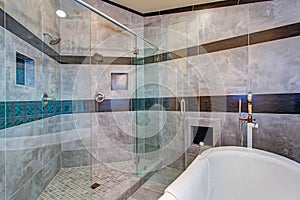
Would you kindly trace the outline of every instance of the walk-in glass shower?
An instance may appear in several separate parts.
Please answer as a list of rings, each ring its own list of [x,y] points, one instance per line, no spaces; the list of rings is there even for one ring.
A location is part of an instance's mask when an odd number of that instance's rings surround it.
[[[100,1],[85,1],[90,4],[85,4],[72,0],[30,0],[1,0],[0,20],[0,56],[0,83],[0,199],[6,200],[11,199],[81,199],[124,199],[157,170],[168,163],[167,159],[178,159],[182,150],[178,148],[176,156],[170,151],[163,151],[162,146],[167,143],[165,123],[174,123],[173,131],[178,132],[182,126],[180,116],[172,116],[164,110],[171,103],[160,96],[169,92],[160,84],[161,78],[157,75],[164,66],[158,66],[157,61],[161,59],[161,51],[139,35],[143,35],[143,18],[111,6]],[[102,16],[97,12],[110,13],[124,26]],[[174,110],[179,110],[179,100],[174,97],[172,105],[178,105]]]

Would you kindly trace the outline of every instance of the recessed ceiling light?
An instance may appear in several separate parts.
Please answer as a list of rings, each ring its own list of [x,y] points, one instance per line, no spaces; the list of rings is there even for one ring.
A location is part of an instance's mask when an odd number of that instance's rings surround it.
[[[57,10],[56,12],[57,16],[61,18],[65,18],[67,15],[65,11],[61,10]]]

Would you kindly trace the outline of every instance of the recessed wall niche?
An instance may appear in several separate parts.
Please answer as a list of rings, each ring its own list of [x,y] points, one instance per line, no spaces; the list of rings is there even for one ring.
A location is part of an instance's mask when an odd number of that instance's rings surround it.
[[[128,90],[128,73],[111,73],[111,90]]]
[[[193,142],[195,144],[200,144],[198,143],[202,142],[206,145],[213,146],[213,128],[211,127],[196,126],[192,126]]]
[[[16,85],[19,85],[31,87],[35,87],[35,63],[34,59],[30,58],[29,57],[18,52],[16,52]]]

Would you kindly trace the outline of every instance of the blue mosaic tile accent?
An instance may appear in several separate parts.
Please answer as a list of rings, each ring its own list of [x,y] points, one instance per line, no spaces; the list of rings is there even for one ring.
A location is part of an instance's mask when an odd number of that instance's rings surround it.
[[[42,103],[38,103],[37,106],[37,114],[36,112],[37,116],[42,116],[44,112],[44,105],[43,107]]]
[[[60,101],[56,101],[55,104],[55,114],[62,114],[62,102]]]
[[[13,117],[13,104],[11,103],[7,103],[6,108],[6,117],[8,118]]]
[[[23,118],[14,118],[14,126],[20,125],[26,122],[23,122],[26,120]]]
[[[63,109],[63,114],[68,114],[72,113],[72,102],[70,101],[62,101]]]
[[[77,101],[72,101],[72,112],[75,113],[80,113],[85,111],[84,106],[84,102],[83,100],[79,100]]]
[[[50,114],[54,114],[55,113],[54,108],[54,102],[49,102],[47,106],[47,113]]]
[[[35,108],[34,104],[30,104],[29,106],[27,103],[26,110],[26,116],[34,116],[35,114]]]
[[[24,105],[15,105],[14,108],[14,117],[20,117],[24,116],[25,109]]]
[[[0,130],[3,129],[5,129],[5,119],[0,119]]]
[[[0,119],[6,118],[5,117],[5,103],[0,103]]]
[[[7,118],[6,121],[6,128],[9,128],[13,126],[13,119],[11,118]]]
[[[26,117],[26,123],[32,122],[37,120],[37,118],[33,117]]]

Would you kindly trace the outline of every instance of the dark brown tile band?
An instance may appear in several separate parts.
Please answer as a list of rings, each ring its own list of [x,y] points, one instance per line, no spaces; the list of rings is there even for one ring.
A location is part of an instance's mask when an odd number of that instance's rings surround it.
[[[130,111],[140,111],[144,110],[146,111],[152,108],[153,104],[154,105],[160,104],[165,111],[180,111],[180,100],[184,98],[186,102],[186,112],[238,112],[238,103],[240,98],[242,101],[242,112],[247,112],[247,95],[226,95],[222,96],[207,96],[185,97],[171,97],[149,98],[125,99],[108,99],[103,102],[96,105],[96,112]],[[285,114],[300,114],[300,93],[292,93],[288,94],[253,94],[253,113],[262,113]]]
[[[203,54],[215,52],[225,50],[241,47],[247,46],[248,44],[248,35],[243,35],[241,36],[235,37],[227,39],[214,42],[205,44],[198,46],[199,50],[199,54]]]
[[[130,65],[134,64],[134,57],[104,57],[102,62],[98,63],[94,61],[90,56],[68,56],[60,55],[39,38],[29,30],[21,24],[8,14],[1,9],[0,10],[0,26],[6,29],[10,32],[31,45],[47,55],[56,61],[61,64],[99,64],[122,65]]]
[[[58,115],[82,113],[107,112],[138,111],[145,111],[155,109],[159,111],[180,111],[180,100],[185,98],[186,106],[186,112],[238,112],[238,105],[239,99],[242,99],[242,112],[247,112],[247,95],[225,95],[223,96],[207,96],[185,97],[171,97],[149,98],[119,99],[107,99],[103,102],[97,103],[93,100],[57,100],[44,107],[40,101],[26,101],[4,102],[0,102],[0,130],[3,129]],[[253,94],[253,113],[292,114],[300,114],[300,93],[291,93],[287,94]]]
[[[21,24],[9,15],[2,10],[4,12],[5,24],[0,25],[15,35],[20,38],[47,55],[55,60],[59,61],[59,55],[56,51],[51,48],[34,34]]]
[[[253,113],[262,113],[285,114],[300,114],[300,93],[293,93],[289,94],[253,94]],[[247,95],[227,95],[225,96],[211,96],[191,97],[187,98],[187,111],[215,112],[238,112],[238,103],[239,99],[242,99],[242,112],[247,112]]]
[[[59,59],[59,63],[64,64],[90,64],[91,62],[91,57],[89,56],[61,56],[60,61]]]
[[[0,9],[0,25],[5,28],[9,31],[30,44],[52,58],[58,62],[62,64],[101,64],[124,65],[147,64],[182,58],[225,50],[241,47],[248,46],[248,37],[249,39],[249,45],[251,45],[298,36],[300,35],[300,23],[296,23],[271,29],[258,32],[252,33],[248,35],[243,35],[218,41],[204,44],[197,46],[191,47],[184,49],[180,49],[172,52],[168,52],[157,55],[152,56],[137,60],[133,57],[104,57],[103,62],[98,63],[94,62],[90,57],[80,56],[61,56],[54,50],[36,36],[22,25],[10,16]]]
[[[292,37],[300,36],[300,23],[292,24],[274,28],[249,34],[250,35],[243,35],[222,40],[191,47],[170,52],[162,53],[163,54],[147,57],[145,59],[145,64],[153,63],[156,62],[160,62],[188,57],[193,56],[221,51],[235,48],[244,47],[249,45],[253,45],[277,40],[284,39]]]
[[[1,8],[0,10],[0,26],[3,27],[4,27],[4,12]]]
[[[292,24],[284,26],[271,29],[258,32],[254,33],[251,33],[249,36],[249,41],[250,45],[251,45],[278,40],[287,38],[292,37],[299,36],[300,34],[300,23],[294,23],[296,24]]]
[[[95,61],[92,57],[88,56],[61,56],[59,61],[58,62],[62,64],[90,64],[109,65],[132,65],[134,62],[134,58],[132,57],[103,57],[103,61],[99,62]]]

